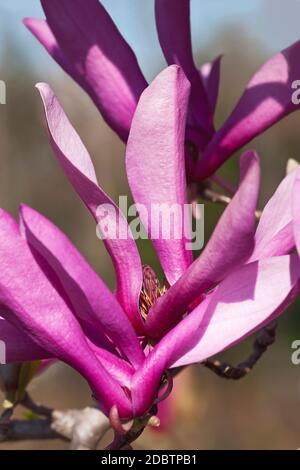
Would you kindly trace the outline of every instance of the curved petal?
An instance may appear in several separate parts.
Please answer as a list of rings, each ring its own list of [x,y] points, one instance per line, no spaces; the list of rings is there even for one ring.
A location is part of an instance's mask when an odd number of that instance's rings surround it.
[[[98,223],[102,227],[104,222],[108,228],[108,234],[102,233],[105,238],[104,242],[110,254],[116,270],[117,280],[117,297],[136,329],[142,330],[142,323],[138,308],[138,303],[142,280],[142,271],[140,257],[135,242],[132,237],[126,219],[115,204],[98,185],[94,167],[87,151],[78,135],[70,123],[57,98],[47,84],[38,84],[37,87],[41,94],[43,100],[50,137],[50,142],[57,158],[71,183]]]
[[[86,378],[107,414],[115,403],[123,416],[131,416],[131,406],[122,389],[103,367],[89,347],[78,322],[62,298],[45,276],[34,259],[25,241],[18,232],[18,225],[14,224],[10,216],[1,210],[0,217],[0,262],[1,266],[0,277],[0,294],[1,316],[22,330],[29,338],[53,357],[60,359],[75,368]]]
[[[88,320],[96,327],[100,324],[104,332],[132,363],[136,368],[143,361],[144,355],[132,326],[115,297],[109,290],[66,236],[51,222],[36,211],[22,204],[20,214],[24,230],[24,234],[29,244],[34,247],[53,269],[61,282],[78,316]]]
[[[60,66],[77,82],[84,88],[84,82],[82,78],[76,71],[69,62],[67,58],[57,42],[55,37],[46,20],[34,18],[25,18],[23,21],[24,24],[29,30],[38,40],[44,47],[47,51]]]
[[[159,342],[147,357],[142,368],[138,370],[133,379],[132,386],[132,392],[134,413],[139,414],[141,410],[147,409],[155,396],[157,388],[164,370],[171,367],[178,367],[192,363],[201,362],[211,356],[233,345],[263,326],[280,314],[295,297],[299,290],[300,262],[297,256],[293,255],[270,258],[242,266],[229,275],[210,295]]]
[[[213,60],[202,65],[200,69],[200,73],[206,92],[210,108],[212,114],[216,113],[215,112],[219,90],[220,76],[220,71],[222,55],[220,55]]]
[[[292,208],[293,224],[294,244],[296,247],[299,257],[300,255],[300,216],[299,212],[300,202],[299,200],[300,196],[300,169],[296,169],[293,173],[296,171],[297,172],[293,187],[292,194]]]
[[[40,347],[33,341],[21,330],[0,316],[0,341],[3,341],[5,345],[5,360],[7,364],[17,362],[29,361],[50,358],[51,354]]]
[[[254,245],[255,213],[259,189],[260,170],[258,156],[253,152],[247,152],[241,156],[241,175],[239,188],[232,200],[225,210],[218,223],[216,228],[202,254],[192,264],[179,280],[161,297],[157,301],[150,310],[146,322],[147,333],[154,337],[159,337],[168,329],[173,326],[182,318],[191,303],[200,298],[201,294],[215,285],[227,275],[234,268],[239,265],[249,257]]]
[[[155,0],[155,7],[156,25],[160,43],[166,60],[169,65],[175,64],[180,66],[191,83],[191,96],[192,116],[200,126],[210,134],[213,132],[212,117],[205,88],[200,75],[194,64],[192,50],[190,24],[190,0],[183,0],[175,2],[172,0]]]
[[[49,25],[61,52],[57,55],[57,49],[49,48],[47,26],[43,24],[43,33],[37,32],[36,24],[30,19],[25,23],[55,59],[85,90],[89,94],[110,127],[116,131],[120,138],[126,141],[134,111],[139,97],[147,83],[139,67],[134,53],[120,33],[107,12],[98,0],[89,0],[88,9],[85,0],[42,0],[42,5]],[[64,56],[64,61],[59,60]]]
[[[185,161],[184,148],[185,125],[189,93],[189,84],[181,69],[176,66],[170,66],[158,75],[148,88],[144,91],[139,102],[132,124],[126,150],[126,166],[129,183],[135,203],[143,206],[146,210],[140,211],[140,217],[156,250],[169,283],[173,284],[183,273],[192,262],[192,252],[186,248],[190,235],[188,215],[184,206],[187,202],[186,195]]]
[[[135,370],[129,363],[112,353],[101,348],[95,347],[95,345],[89,342],[89,346],[90,346],[94,353],[101,363],[109,373],[122,387],[127,387],[130,391],[131,385],[131,380]]]
[[[287,175],[280,184],[271,198],[266,205],[261,215],[255,236],[255,247],[249,261],[254,261],[258,259],[281,255],[289,253],[295,245],[293,229],[293,218],[292,209],[293,189],[300,174],[300,169],[297,168]],[[300,191],[295,196],[296,205],[298,202],[297,212],[299,208],[300,199]]]
[[[198,164],[195,178],[204,179],[213,173],[236,151],[257,136],[290,113],[299,109],[299,105],[292,102],[292,83],[299,79],[300,73],[299,57],[300,53],[300,40],[294,44],[268,60],[256,73],[251,79],[237,105],[227,120],[211,141]]]

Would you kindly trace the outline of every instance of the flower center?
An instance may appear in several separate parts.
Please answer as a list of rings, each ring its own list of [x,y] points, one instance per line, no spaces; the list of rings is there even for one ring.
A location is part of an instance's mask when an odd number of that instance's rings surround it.
[[[141,291],[139,304],[141,316],[145,321],[149,311],[151,307],[157,300],[161,296],[166,292],[167,288],[166,286],[161,286],[156,274],[152,268],[147,265],[143,265],[143,282]]]

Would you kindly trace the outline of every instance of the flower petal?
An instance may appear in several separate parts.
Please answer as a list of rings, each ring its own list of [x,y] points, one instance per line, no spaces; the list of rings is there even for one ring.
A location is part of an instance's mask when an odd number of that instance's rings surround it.
[[[192,114],[197,123],[209,134],[213,133],[212,117],[206,92],[201,76],[195,66],[193,60],[190,25],[190,0],[183,0],[175,2],[172,0],[155,0],[155,7],[156,25],[160,43],[162,49],[167,62],[170,65],[175,64],[181,66],[191,85],[191,98]]]
[[[6,351],[6,355],[5,359],[7,364],[17,362],[29,361],[43,359],[51,357],[49,353],[40,347],[27,336],[23,331],[16,327],[6,320],[0,316],[0,341],[4,342]]]
[[[298,167],[293,173],[296,171],[296,175],[292,192],[292,208],[293,224],[294,244],[296,247],[299,257],[300,255],[300,216],[299,211],[300,203],[299,199],[300,195],[300,166],[298,170]]]
[[[212,61],[206,63],[201,66],[200,70],[200,74],[202,78],[202,81],[204,85],[208,99],[209,104],[212,114],[214,114],[217,102],[218,94],[219,90],[220,74],[220,70],[222,55],[220,55]]]
[[[66,236],[51,222],[36,211],[22,204],[20,214],[24,230],[24,234],[29,244],[35,248],[56,273],[78,316],[88,320],[96,329],[100,324],[104,332],[132,363],[136,368],[143,361],[144,355],[132,326],[115,297],[109,290]]]
[[[170,66],[158,75],[148,88],[142,94],[133,120],[127,145],[126,156],[126,166],[129,184],[136,204],[142,205],[146,210],[139,211],[141,219],[156,250],[169,283],[173,284],[182,274],[192,262],[192,252],[186,248],[187,242],[190,238],[188,214],[184,214],[184,206],[187,202],[186,193],[184,142],[186,117],[189,92],[189,84],[181,69],[176,66]],[[170,213],[174,208],[173,219]]]
[[[142,323],[138,308],[138,303],[142,280],[142,271],[140,257],[135,242],[132,237],[126,220],[119,209],[99,186],[93,165],[89,155],[78,135],[70,123],[57,98],[47,84],[38,84],[37,87],[41,94],[43,100],[50,137],[50,142],[57,158],[71,183],[98,223],[102,225],[106,221],[108,229],[108,234],[102,233],[105,237],[104,242],[110,254],[116,270],[117,280],[117,297],[136,329],[142,330]]]
[[[67,363],[76,369],[86,378],[107,414],[115,403],[123,416],[131,416],[131,406],[123,391],[100,363],[88,345],[81,328],[73,313],[45,276],[34,259],[25,241],[18,232],[18,226],[9,215],[1,210],[0,217],[0,262],[1,266],[0,275],[0,294],[1,316],[22,330],[33,341],[41,348],[49,352],[51,357],[55,357]]]
[[[187,310],[189,305],[226,276],[232,269],[239,265],[249,257],[254,245],[255,213],[259,188],[260,170],[258,156],[253,152],[247,152],[241,156],[241,175],[239,188],[217,224],[216,228],[202,254],[192,264],[179,280],[161,297],[157,301],[151,309],[146,320],[146,328],[149,335],[159,337],[168,329],[176,324]]]
[[[140,95],[147,83],[138,65],[137,60],[132,50],[120,33],[107,12],[98,0],[89,0],[88,9],[85,0],[42,0],[42,5],[49,25],[61,52],[57,55],[57,49],[49,48],[48,35],[45,25],[43,34],[37,31],[36,24],[30,19],[26,21],[27,25],[50,53],[59,63],[88,93],[98,108],[108,125],[117,132],[121,139],[126,141],[134,111]],[[65,62],[59,60],[62,55]]]
[[[57,42],[55,37],[46,20],[34,18],[26,18],[22,21],[29,30],[38,40],[44,47],[47,51],[60,66],[76,81],[84,88],[84,83],[81,76],[75,72],[76,71],[68,61],[62,50]]]
[[[300,40],[294,44],[268,60],[256,73],[251,79],[237,105],[227,120],[211,141],[198,164],[195,178],[204,179],[212,174],[236,151],[257,136],[290,113],[299,109],[299,105],[293,104],[292,99],[292,83],[299,79],[300,73],[299,59],[300,51]]]
[[[299,291],[300,261],[296,255],[287,255],[262,260],[242,266],[229,275],[212,293],[157,344],[145,360],[143,367],[139,369],[133,378],[132,387],[133,406],[135,414],[139,414],[141,410],[147,409],[153,400],[163,372],[170,367],[178,367],[193,363],[198,363],[233,345],[268,323],[283,312],[287,305],[294,300],[295,296]]]
[[[264,258],[286,254],[290,252],[295,245],[293,229],[293,220],[292,207],[293,189],[300,174],[300,169],[297,168],[286,176],[280,184],[271,198],[266,205],[261,215],[255,236],[255,247],[249,261],[253,261]],[[297,211],[298,211],[300,201],[299,199],[300,193],[299,191],[296,200],[298,204]]]

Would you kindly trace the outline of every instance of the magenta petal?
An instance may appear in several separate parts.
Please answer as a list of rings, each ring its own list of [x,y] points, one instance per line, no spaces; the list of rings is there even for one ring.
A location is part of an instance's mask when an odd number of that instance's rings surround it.
[[[123,140],[127,140],[128,133],[135,108],[140,95],[147,83],[140,69],[133,51],[120,33],[107,12],[98,0],[89,0],[87,8],[86,0],[42,0],[42,5],[46,15],[48,25],[51,29],[60,50],[59,57],[48,45],[48,34],[45,27],[43,34],[36,34],[36,25],[30,20],[26,22],[27,25],[59,64],[85,89],[96,105],[109,126],[113,128]],[[59,59],[64,56],[64,63]]]
[[[296,177],[294,183],[292,194],[292,206],[293,224],[294,244],[296,247],[299,257],[300,255],[300,209],[299,211],[300,205],[300,167],[295,170],[297,172]]]
[[[244,266],[237,270],[222,282],[213,294],[207,310],[204,315],[197,333],[199,341],[190,351],[174,363],[174,367],[195,362],[199,362],[235,344],[267,323],[270,318],[274,319],[281,314],[294,299],[299,290],[300,266],[299,259],[294,255],[286,255],[257,261]]]
[[[187,202],[186,189],[184,143],[186,116],[190,86],[181,69],[176,66],[170,66],[158,75],[148,88],[144,91],[139,102],[132,124],[126,150],[126,167],[130,187],[136,204],[142,204],[147,212],[143,210],[139,211],[141,219],[158,254],[163,269],[170,284],[174,283],[183,273],[192,262],[192,252],[186,248],[190,240],[189,219],[189,213],[184,218],[184,206]],[[152,213],[154,209],[161,207],[166,211],[175,208],[175,216],[172,223],[170,216],[171,231],[164,233],[164,228],[160,222],[165,223],[168,218],[168,214],[163,214],[161,220]]]
[[[189,305],[226,276],[232,269],[241,264],[250,254],[254,245],[255,213],[259,189],[260,170],[258,156],[253,152],[247,152],[241,156],[241,174],[239,187],[231,202],[225,210],[218,223],[216,228],[202,254],[197,258],[183,275],[154,305],[149,312],[146,323],[147,332],[152,336],[158,337],[165,331],[176,324],[187,310]]]
[[[217,102],[219,90],[220,74],[220,70],[222,55],[220,55],[212,61],[206,63],[202,65],[200,69],[200,73],[206,92],[210,108],[212,114],[214,114]]]
[[[142,368],[137,371],[132,382],[132,392],[134,413],[139,414],[141,410],[147,409],[153,400],[162,374],[167,368],[183,366],[187,364],[200,362],[233,345],[263,326],[280,314],[294,298],[299,289],[300,265],[298,257],[294,254],[262,260],[240,267],[230,275],[197,307],[160,341],[150,353],[146,359]]]
[[[108,412],[115,403],[123,416],[130,416],[131,412],[130,403],[116,381],[111,377],[100,363],[88,345],[78,322],[62,298],[45,276],[34,259],[27,245],[18,232],[18,226],[9,215],[1,210],[0,217],[0,262],[1,266],[0,275],[0,293],[1,315],[21,330],[41,348],[47,351],[51,357],[55,357],[67,363],[79,371],[88,381],[105,412]]]
[[[82,86],[85,87],[81,76],[76,73],[76,71],[68,61],[60,47],[57,42],[55,37],[48,24],[46,20],[34,18],[25,18],[23,21],[24,24],[39,41],[43,45],[47,51],[62,68],[71,76]]]
[[[111,376],[123,387],[131,388],[131,380],[135,370],[129,363],[112,353],[101,348],[97,348],[93,343],[89,343],[89,345],[98,359]]]
[[[6,363],[20,362],[27,361],[38,360],[48,358],[52,356],[49,353],[39,346],[34,342],[21,330],[13,325],[3,318],[0,317],[0,341],[3,341],[5,343],[6,351]]]
[[[136,368],[143,361],[144,355],[134,330],[123,310],[113,295],[66,236],[52,223],[36,211],[27,206],[22,205],[20,213],[24,228],[24,233],[27,240],[49,264],[57,275],[73,306],[78,316],[90,322],[96,328],[100,324],[104,332],[132,363]]]
[[[285,254],[289,253],[295,245],[293,229],[293,218],[292,209],[293,189],[299,177],[300,169],[297,168],[286,176],[264,208],[255,235],[255,247],[253,252],[249,261],[254,261],[258,259]],[[298,204],[297,210],[298,212],[300,200],[300,191],[297,196],[295,192],[295,199]]]
[[[119,209],[99,186],[97,180],[93,164],[87,151],[78,135],[70,123],[57,98],[47,84],[38,84],[37,87],[41,94],[43,100],[50,137],[50,142],[57,158],[75,189],[98,223],[103,223],[104,218],[109,231],[104,242],[110,254],[116,270],[117,280],[117,297],[136,329],[142,330],[142,323],[138,307],[139,296],[142,283],[142,271],[140,257],[135,242],[132,237],[126,220]],[[99,212],[99,208],[104,208],[105,215]]]
[[[196,178],[206,178],[216,171],[221,165],[225,161],[239,149],[255,137],[290,113],[299,109],[299,105],[292,104],[292,83],[299,79],[300,73],[299,57],[300,53],[300,40],[294,44],[268,60],[256,73],[251,79],[237,105],[227,120],[211,141],[198,164]]]
[[[191,83],[191,96],[192,116],[201,127],[209,133],[213,132],[212,119],[208,99],[202,78],[194,64],[192,50],[190,23],[190,0],[182,0],[174,2],[174,0],[155,0],[155,7],[156,25],[160,43],[162,49],[167,62],[170,65],[175,64],[180,66]]]

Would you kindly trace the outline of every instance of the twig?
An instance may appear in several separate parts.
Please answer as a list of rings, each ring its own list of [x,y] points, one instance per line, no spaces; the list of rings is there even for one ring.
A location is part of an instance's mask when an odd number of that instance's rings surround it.
[[[66,439],[51,428],[51,421],[47,419],[38,419],[34,420],[10,420],[4,423],[0,423],[0,442],[18,441],[22,440],[47,439]]]
[[[36,404],[32,399],[28,393],[29,392],[25,392],[24,397],[21,399],[20,404],[29,410],[36,414],[40,416],[44,416],[48,418],[51,418],[53,411],[53,409],[47,407],[42,405]]]
[[[209,369],[222,378],[236,380],[240,379],[246,376],[253,368],[268,348],[268,347],[274,343],[276,335],[277,322],[274,322],[261,330],[258,334],[253,346],[252,352],[248,358],[244,361],[239,364],[235,367],[231,365],[226,363],[222,363],[217,360],[213,361],[207,360],[203,362],[203,365]]]
[[[60,439],[70,442],[70,448],[74,450],[91,450],[96,448],[100,440],[109,428],[110,424],[108,419],[100,410],[91,407],[87,407],[81,410],[67,410],[63,411],[53,410],[43,406],[35,404],[27,393],[21,404],[35,413],[46,417],[46,419],[16,420],[10,420],[13,408],[5,410],[0,420],[0,442],[41,439]]]
[[[224,205],[228,205],[231,202],[232,198],[223,194],[221,194],[211,189],[206,187],[201,191],[200,196],[204,199],[211,202],[215,203],[219,203]],[[256,219],[259,220],[261,216],[261,211],[257,210],[255,212]]]

